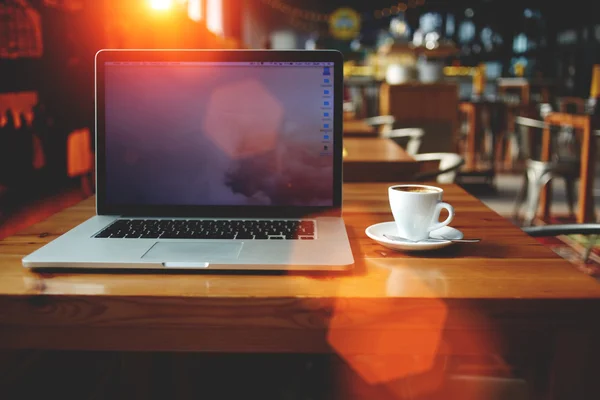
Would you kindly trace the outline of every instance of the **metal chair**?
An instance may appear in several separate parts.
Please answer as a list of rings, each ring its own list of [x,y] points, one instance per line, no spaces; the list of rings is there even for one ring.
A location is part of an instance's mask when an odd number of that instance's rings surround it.
[[[575,202],[575,189],[574,184],[579,175],[579,163],[575,161],[569,162],[549,162],[533,160],[529,159],[526,163],[525,180],[523,186],[517,196],[514,214],[514,218],[518,218],[520,209],[522,204],[526,202],[526,210],[524,214],[523,226],[531,226],[536,215],[540,200],[541,193],[545,185],[552,179],[559,177],[565,181],[566,193],[566,198],[570,216],[574,216]]]
[[[421,128],[402,128],[400,129],[394,129],[381,133],[381,137],[392,139],[395,142],[400,146],[405,149],[407,153],[413,156],[417,154],[420,148],[425,131]]]
[[[519,219],[521,207],[526,203],[526,208],[523,219],[523,227],[532,225],[536,215],[540,200],[541,193],[546,184],[555,178],[561,178],[565,181],[566,189],[566,198],[570,216],[574,216],[575,190],[575,182],[579,176],[579,152],[572,149],[578,146],[573,129],[563,126],[553,135],[555,151],[550,162],[537,160],[530,155],[526,162],[523,184],[521,189],[517,195],[513,216],[515,220]],[[544,121],[531,118],[515,117],[515,123],[523,127],[538,129],[543,129],[547,126]]]
[[[590,239],[586,247],[582,258],[584,262],[587,262],[600,233],[600,223],[584,223],[582,224],[553,224],[537,226],[522,227],[523,231],[533,237],[545,237],[576,234],[590,236]]]
[[[454,183],[459,169],[465,163],[465,159],[461,156],[455,153],[424,153],[422,154],[417,154],[412,157],[419,161],[439,161],[439,166],[437,170],[420,173],[412,178],[416,181],[427,181],[434,180],[438,183]]]
[[[391,115],[382,115],[378,116],[370,117],[364,119],[364,122],[373,127],[377,129],[380,135],[388,133],[392,130],[395,122],[395,118]]]

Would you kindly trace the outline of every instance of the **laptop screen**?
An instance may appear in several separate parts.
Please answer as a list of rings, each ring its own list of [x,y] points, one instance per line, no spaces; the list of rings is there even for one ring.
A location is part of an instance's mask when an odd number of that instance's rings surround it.
[[[332,206],[334,201],[333,113],[334,109],[333,62],[134,62],[104,62],[105,152],[105,200],[107,204],[218,206],[250,205],[255,206]]]

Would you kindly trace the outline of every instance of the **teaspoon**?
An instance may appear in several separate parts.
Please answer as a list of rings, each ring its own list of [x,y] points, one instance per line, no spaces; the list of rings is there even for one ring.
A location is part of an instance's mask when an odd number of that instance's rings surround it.
[[[456,243],[475,243],[481,241],[481,239],[479,238],[461,239],[448,239],[441,237],[443,238],[428,238],[424,240],[431,241],[448,241]],[[414,242],[416,243],[421,241],[416,241],[393,235],[383,234],[383,236],[391,240],[396,241],[405,241]]]

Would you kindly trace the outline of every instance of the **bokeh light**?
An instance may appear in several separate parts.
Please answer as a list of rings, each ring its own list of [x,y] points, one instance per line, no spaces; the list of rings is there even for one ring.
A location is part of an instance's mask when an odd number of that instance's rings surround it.
[[[161,11],[170,9],[172,6],[173,0],[150,0],[150,6],[155,10],[161,10]]]

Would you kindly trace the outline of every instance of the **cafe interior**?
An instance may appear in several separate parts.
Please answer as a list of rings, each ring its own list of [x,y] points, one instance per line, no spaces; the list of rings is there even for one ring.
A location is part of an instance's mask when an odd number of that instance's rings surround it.
[[[600,399],[600,281],[600,171],[597,154],[600,149],[600,5],[589,1],[405,0],[0,0],[0,399],[58,398],[71,399],[241,399]],[[341,273],[286,271],[241,272],[181,271],[35,271],[23,267],[21,259],[95,214],[96,168],[94,56],[101,49],[312,50],[335,49],[343,54],[343,89],[342,110],[343,217],[355,263],[354,269]],[[445,200],[455,208],[454,226],[476,243],[445,243],[431,250],[415,251],[378,240],[368,229],[393,219],[387,188],[400,183],[442,187]]]

